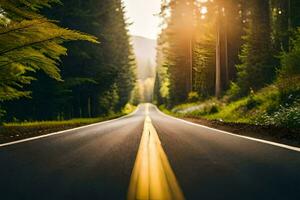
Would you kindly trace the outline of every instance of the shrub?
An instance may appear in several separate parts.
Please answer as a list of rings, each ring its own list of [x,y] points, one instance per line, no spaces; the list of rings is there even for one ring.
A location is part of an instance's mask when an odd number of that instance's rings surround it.
[[[288,107],[286,107],[280,106],[280,109],[277,111],[271,114],[268,114],[266,113],[261,116],[257,119],[257,123],[265,125],[272,125],[281,127],[292,128],[300,128],[300,103],[298,102],[293,105]]]
[[[219,109],[217,105],[213,104],[210,108],[208,112],[210,114],[214,114],[219,112]]]
[[[190,92],[188,95],[188,101],[191,102],[195,102],[199,101],[199,96],[197,92]]]
[[[249,110],[253,109],[254,108],[258,106],[256,105],[260,105],[259,104],[258,100],[255,99],[255,95],[253,90],[251,90],[249,96],[249,97],[246,103],[246,109]]]
[[[204,105],[203,105],[202,109],[198,110],[197,109],[198,115],[207,115],[214,114],[219,112],[219,106],[217,104],[213,103],[208,103]]]
[[[232,82],[230,83],[230,87],[226,94],[229,98],[229,101],[235,100],[239,99],[242,95],[241,94],[241,90],[240,88],[236,83]]]

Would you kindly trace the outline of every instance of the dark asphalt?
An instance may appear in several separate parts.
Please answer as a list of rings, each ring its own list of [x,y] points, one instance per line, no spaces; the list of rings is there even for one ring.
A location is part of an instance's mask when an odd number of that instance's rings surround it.
[[[28,199],[32,200],[55,199],[125,199],[134,163],[141,137],[145,115],[144,105],[133,115],[114,121],[41,139],[0,148],[0,199]],[[164,115],[157,111],[155,107],[150,106],[150,116],[159,136],[172,168],[187,199],[203,200],[225,199],[268,199],[272,200],[277,199],[300,200],[300,153],[282,148],[229,135],[205,128],[185,123]]]
[[[122,199],[126,196],[131,174],[138,148],[141,137],[145,115],[144,109],[140,109],[135,115],[111,122],[90,127],[83,129],[28,142],[0,148],[0,199],[40,200],[49,199],[58,200],[62,199],[71,200],[80,199],[84,200],[103,199]]]

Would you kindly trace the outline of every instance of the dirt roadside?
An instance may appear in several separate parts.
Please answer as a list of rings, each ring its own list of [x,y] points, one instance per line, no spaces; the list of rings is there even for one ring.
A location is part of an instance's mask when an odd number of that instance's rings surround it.
[[[284,144],[293,146],[300,147],[300,130],[292,130],[290,129],[271,126],[267,126],[255,125],[239,123],[231,123],[223,122],[215,120],[210,120],[194,118],[187,118],[185,117],[181,119],[183,119],[187,121],[210,127],[240,135],[247,136],[270,141]]]

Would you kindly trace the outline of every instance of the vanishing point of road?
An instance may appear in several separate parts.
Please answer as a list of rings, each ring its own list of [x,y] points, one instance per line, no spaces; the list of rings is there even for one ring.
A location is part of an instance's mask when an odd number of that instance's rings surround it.
[[[7,200],[15,199],[26,200],[44,200],[102,199],[106,200],[131,199],[166,199],[225,200],[229,199],[300,200],[300,150],[289,146],[243,137],[176,119],[162,113],[154,106],[150,104],[141,104],[133,114],[121,118],[84,127],[14,143],[0,145],[0,199]]]

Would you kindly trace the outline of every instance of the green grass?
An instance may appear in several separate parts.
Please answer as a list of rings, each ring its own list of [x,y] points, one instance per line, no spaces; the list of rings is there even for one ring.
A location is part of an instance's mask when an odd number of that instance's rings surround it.
[[[21,126],[25,127],[34,126],[55,126],[64,125],[83,124],[87,124],[96,123],[102,121],[106,119],[106,117],[103,117],[99,118],[81,118],[69,120],[55,121],[42,121],[24,122],[20,122],[4,123],[4,126],[7,127],[16,127]]]
[[[133,112],[137,107],[134,105],[127,103],[129,104],[126,104],[122,111],[122,113],[127,114],[129,114]]]
[[[110,116],[106,116],[95,118],[80,118],[68,120],[54,121],[37,121],[27,122],[29,121],[22,122],[18,122],[4,123],[3,126],[6,127],[33,127],[37,126],[41,127],[46,126],[44,127],[53,126],[62,126],[82,125],[95,123],[120,117],[124,115],[128,114],[132,112],[136,109],[136,106],[130,105],[132,104],[127,104],[122,111],[123,112],[112,114],[108,115]]]
[[[95,118],[83,118],[67,120],[55,121],[42,121],[20,122],[4,123],[0,128],[0,143],[10,142],[16,140],[42,135],[59,131],[65,130],[82,126],[90,124],[96,123],[113,119],[123,116],[132,112],[137,108],[129,104],[119,113],[116,113],[101,117]]]
[[[300,127],[300,104],[295,97],[292,103],[286,104],[284,100],[281,98],[279,90],[275,85],[271,85],[255,93],[254,92],[243,98],[229,102],[226,96],[222,99],[218,100],[214,98],[207,100],[203,102],[183,104],[175,106],[171,111],[172,112],[183,117],[202,118],[210,120],[217,120],[226,122],[245,123],[251,124],[270,125],[291,128],[296,128]],[[198,109],[190,109],[194,107]]]
[[[248,115],[244,112],[243,113],[244,107],[247,103],[247,99],[243,99],[229,104],[225,106],[220,107],[218,112],[213,114],[207,114],[203,115],[205,119],[218,120],[229,122],[235,122],[250,123],[251,120],[250,120]]]
[[[173,108],[175,110],[180,110],[185,109],[190,107],[199,105],[199,102],[195,102],[191,103],[186,103],[178,105]]]
[[[183,115],[179,113],[172,111],[165,107],[165,105],[160,105],[159,108],[159,110],[168,115],[174,116],[177,117],[182,117]]]

